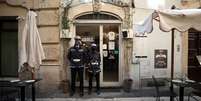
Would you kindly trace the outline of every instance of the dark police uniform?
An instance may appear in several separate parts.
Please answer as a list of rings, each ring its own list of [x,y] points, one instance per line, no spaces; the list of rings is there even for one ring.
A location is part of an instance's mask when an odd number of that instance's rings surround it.
[[[92,89],[92,85],[93,77],[97,78],[96,79],[96,86],[97,94],[100,94],[100,77],[99,79],[100,75],[100,70],[101,72],[100,67],[100,56],[99,52],[95,51],[91,51],[90,53],[89,51],[89,70],[88,68],[89,76],[89,92],[88,93],[90,94]]]
[[[70,91],[71,95],[71,96],[75,93],[75,89],[76,75],[78,73],[80,84],[80,96],[83,96],[83,76],[84,66],[85,60],[84,62],[85,53],[84,49],[80,46],[81,47],[77,48],[75,47],[76,46],[72,47],[69,49],[68,58],[70,62],[71,70],[71,93]]]

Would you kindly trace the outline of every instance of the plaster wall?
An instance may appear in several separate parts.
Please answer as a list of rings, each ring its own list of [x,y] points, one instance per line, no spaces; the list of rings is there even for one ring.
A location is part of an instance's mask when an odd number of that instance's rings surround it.
[[[41,92],[46,92],[58,90],[59,86],[61,82],[61,77],[62,71],[60,67],[60,61],[61,61],[60,56],[60,52],[59,25],[59,20],[58,16],[59,14],[58,9],[60,0],[55,0],[50,2],[39,0],[29,0],[21,2],[17,2],[13,0],[8,0],[7,3],[0,3],[0,16],[18,16],[24,19],[18,20],[19,27],[18,34],[19,45],[18,46],[20,52],[20,47],[21,47],[20,43],[21,39],[20,39],[23,29],[25,21],[27,11],[29,11],[25,8],[32,8],[36,9],[37,17],[37,23],[44,50],[46,59],[44,60],[42,66],[39,68],[41,69],[34,74],[38,77],[40,77],[44,80],[38,83],[40,91]]]
[[[171,32],[163,32],[159,29],[159,25],[157,21],[154,21],[154,29],[152,33],[148,34],[145,35],[148,37],[134,37],[133,42],[133,62],[130,67],[131,69],[130,68],[131,79],[132,77],[134,81],[133,88],[135,89],[140,87],[141,85],[141,80],[147,78],[151,78],[151,75],[155,75],[157,77],[170,77],[171,59]],[[133,17],[134,23],[134,24],[144,20],[147,17],[156,9],[170,9],[172,5],[174,5],[178,8],[182,9],[191,8],[195,8],[199,7],[199,2],[196,0],[194,0],[186,2],[182,2],[182,3],[178,0],[160,0],[160,1],[158,5],[153,6],[148,3],[154,2],[159,0],[153,0],[150,2],[147,0],[135,0],[135,5],[136,7],[134,11],[135,12]],[[181,33],[175,30],[175,34],[174,39],[175,40],[174,51],[175,56],[173,57],[175,58],[174,65],[174,76],[178,76],[182,73],[187,74],[188,52],[188,33]],[[156,49],[167,49],[168,51],[168,65],[166,69],[155,69],[154,66],[154,50]],[[141,59],[136,59],[135,56],[147,56],[147,58]]]
[[[159,29],[159,25],[157,21],[154,21],[153,24],[154,25],[153,32],[149,34],[145,34],[146,37],[134,37],[133,42],[133,61],[130,67],[131,72],[130,72],[132,76],[130,77],[134,79],[133,89],[134,88],[135,89],[141,87],[141,81],[142,79],[151,78],[152,75],[155,75],[157,77],[170,77],[171,72],[170,67],[171,69],[171,32],[163,32]],[[153,12],[155,8],[150,8],[148,4],[146,6],[146,2],[149,3],[145,0],[144,2],[145,6],[142,6],[142,3],[137,0],[135,11],[133,18],[134,24],[139,23],[142,21],[147,17]],[[168,62],[167,68],[162,69],[158,69],[154,68],[154,50],[157,49],[165,49],[168,51],[167,56],[168,54],[167,60],[167,64]],[[181,37],[179,32],[175,32],[175,68],[174,73],[181,72]],[[147,56],[147,58],[135,58],[135,56]],[[165,8],[165,6],[167,7],[169,5],[164,5]]]

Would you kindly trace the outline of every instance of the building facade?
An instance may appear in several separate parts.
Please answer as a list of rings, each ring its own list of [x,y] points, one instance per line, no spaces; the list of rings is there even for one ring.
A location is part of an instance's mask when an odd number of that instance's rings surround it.
[[[0,0],[0,11],[1,21],[4,22],[6,27],[10,20],[15,20],[16,27],[14,31],[17,34],[15,42],[21,43],[20,37],[24,24],[24,19],[28,10],[33,10],[38,14],[37,19],[38,27],[46,57],[37,74],[35,75],[44,79],[38,84],[38,88],[42,92],[54,91],[60,89],[66,92],[68,89],[70,78],[69,62],[66,56],[69,48],[74,44],[74,37],[77,35],[81,36],[84,44],[89,47],[92,42],[97,43],[101,57],[101,70],[100,81],[101,87],[121,87],[126,79],[133,79],[133,89],[137,89],[147,84],[144,82],[153,75],[162,78],[170,77],[171,55],[171,35],[170,33],[159,31],[158,22],[154,21],[154,31],[150,34],[138,35],[134,33],[133,25],[143,20],[143,19],[154,11],[153,9],[164,8],[169,9],[173,4],[180,8],[198,8],[200,3],[195,0],[192,2],[183,2],[172,0],[162,0],[159,4],[155,5],[147,0],[135,0],[135,2],[131,0],[50,0]],[[188,33],[175,32],[175,65],[174,74],[188,73]],[[11,68],[7,69],[1,69],[1,75],[7,76],[2,73],[11,70],[16,71]],[[88,86],[87,82],[88,78],[85,72],[84,78],[85,78],[84,86]],[[20,44],[18,44],[14,51],[20,51]],[[160,58],[161,53],[165,58]],[[16,60],[12,60],[17,66]],[[162,61],[165,64],[157,64]],[[3,29],[4,24],[0,25]],[[18,72],[12,72],[16,74]]]

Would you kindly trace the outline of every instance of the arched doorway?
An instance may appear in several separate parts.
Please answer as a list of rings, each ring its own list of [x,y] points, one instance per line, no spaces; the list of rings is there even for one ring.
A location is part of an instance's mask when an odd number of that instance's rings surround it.
[[[118,16],[110,14],[111,13],[86,13],[88,14],[84,14],[80,15],[74,19],[75,23],[74,22],[75,28],[74,26],[76,35],[82,36],[81,37],[83,42],[86,46],[86,47],[90,47],[91,42],[92,43],[96,43],[98,47],[101,57],[101,66],[100,83],[102,87],[109,86],[120,86],[121,78],[121,70],[120,66],[121,62],[120,61],[121,47],[120,43],[121,39],[119,36],[119,34],[121,26],[121,20]],[[85,84],[83,85],[87,86],[88,84],[88,79],[87,72],[85,72],[85,77],[84,75],[85,80]]]

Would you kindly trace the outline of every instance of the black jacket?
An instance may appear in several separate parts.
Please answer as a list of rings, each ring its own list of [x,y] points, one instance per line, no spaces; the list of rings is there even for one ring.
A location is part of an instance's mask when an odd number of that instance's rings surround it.
[[[74,68],[83,67],[85,63],[85,52],[83,48],[81,47],[77,49],[78,48],[72,47],[71,47],[68,52],[68,56],[67,56],[70,62],[71,69],[72,68]]]
[[[100,61],[100,56],[99,52],[95,51],[93,51],[89,52],[88,56],[89,54],[88,59],[89,63],[89,67],[88,71],[94,73],[100,72],[100,65],[101,59]]]

